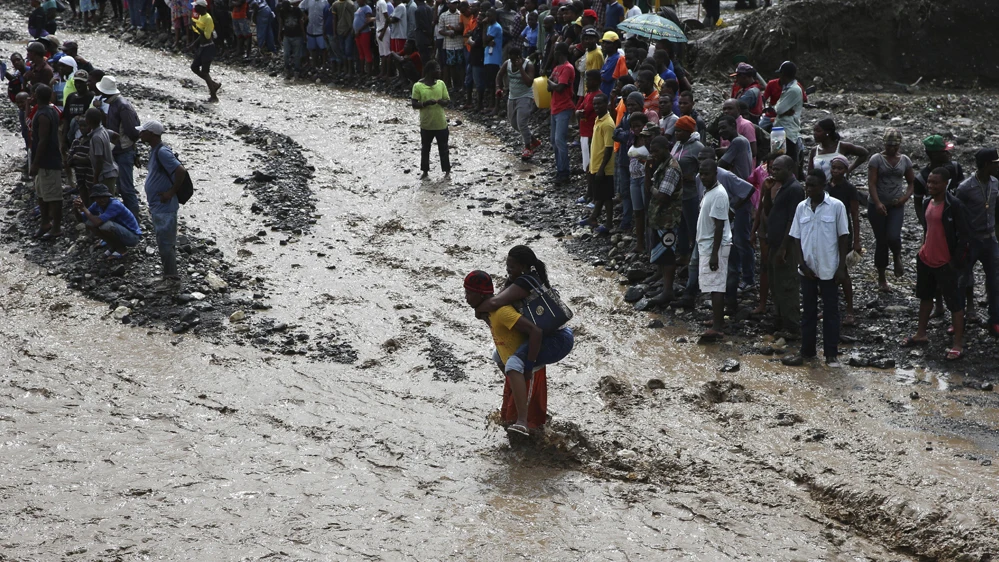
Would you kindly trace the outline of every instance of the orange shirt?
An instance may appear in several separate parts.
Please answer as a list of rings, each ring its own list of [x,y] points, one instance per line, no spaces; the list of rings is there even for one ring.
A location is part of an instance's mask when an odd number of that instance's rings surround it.
[[[471,48],[469,41],[470,34],[477,28],[477,18],[470,15],[468,16],[460,15],[460,22],[463,27],[463,35],[465,38],[465,47],[469,52]]]

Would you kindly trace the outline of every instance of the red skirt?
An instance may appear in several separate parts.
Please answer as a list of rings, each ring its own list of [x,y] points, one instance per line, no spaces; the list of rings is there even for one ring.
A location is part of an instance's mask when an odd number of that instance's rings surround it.
[[[547,420],[547,392],[546,369],[543,368],[535,372],[528,386],[528,429],[535,429],[544,425]],[[504,385],[501,415],[503,424],[511,424],[517,421],[517,410],[508,381]]]

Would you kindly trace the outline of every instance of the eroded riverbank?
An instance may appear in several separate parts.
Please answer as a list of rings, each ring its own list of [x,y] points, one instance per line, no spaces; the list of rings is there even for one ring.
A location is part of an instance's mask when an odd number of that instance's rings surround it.
[[[266,280],[269,318],[312,332],[336,330],[358,353],[355,365],[324,364],[199,337],[176,338],[167,327],[133,328],[105,319],[107,305],[90,302],[17,254],[3,253],[0,299],[5,312],[0,357],[8,372],[0,400],[4,442],[5,555],[13,559],[71,557],[81,559],[160,557],[304,559],[502,559],[519,556],[547,559],[906,559],[920,556],[980,560],[996,551],[994,468],[996,406],[990,394],[954,389],[936,372],[788,370],[757,357],[743,357],[740,372],[719,374],[716,367],[739,351],[729,346],[696,347],[682,328],[646,329],[647,317],[622,313],[617,279],[580,262],[552,235],[467,208],[480,198],[545,200],[538,168],[522,164],[480,125],[454,126],[455,180],[449,184],[417,182],[416,115],[400,100],[312,85],[289,86],[253,71],[219,68],[221,78],[240,98],[194,113],[166,99],[197,100],[203,95],[168,76],[186,77],[187,61],[84,34],[80,46],[95,63],[116,70],[115,50],[128,49],[131,69],[144,62],[163,74],[124,75],[124,92],[134,80],[164,99],[135,100],[141,119],[158,118],[175,132],[165,138],[188,157],[202,195],[181,213],[245,273]],[[551,370],[550,395],[557,449],[511,449],[486,416],[499,405],[500,380],[488,360],[488,332],[464,307],[459,280],[472,267],[500,273],[507,247],[527,241],[549,262],[556,283],[577,309],[578,347],[566,362]],[[232,119],[275,131],[298,143],[310,167],[316,208],[311,232],[258,236],[272,209],[254,214],[255,196],[237,182],[258,167],[250,150],[236,137],[204,138],[193,125],[218,131]],[[5,185],[12,185],[13,134],[4,135]],[[54,299],[68,305],[52,312]]]

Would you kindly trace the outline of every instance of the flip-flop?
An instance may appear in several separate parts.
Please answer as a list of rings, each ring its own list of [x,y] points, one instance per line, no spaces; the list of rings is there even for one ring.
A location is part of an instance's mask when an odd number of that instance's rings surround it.
[[[948,361],[955,361],[963,358],[964,354],[964,350],[960,348],[952,348],[947,351],[945,358]]]
[[[515,423],[507,427],[506,429],[508,433],[513,433],[525,436],[529,436],[530,434],[527,428],[520,424]]]
[[[599,225],[593,230],[596,234],[601,236],[610,234],[610,230],[605,226],[603,225]]]
[[[920,346],[925,346],[929,344],[929,340],[918,340],[911,337],[905,337],[900,343],[900,347],[905,348],[910,348]]]

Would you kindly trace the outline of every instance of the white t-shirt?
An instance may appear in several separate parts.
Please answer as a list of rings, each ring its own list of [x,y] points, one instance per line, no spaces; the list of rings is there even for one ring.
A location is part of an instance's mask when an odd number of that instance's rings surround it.
[[[625,20],[642,14],[641,9],[636,5],[626,11]]]
[[[395,6],[390,18],[390,20],[394,18],[399,18],[398,22],[392,23],[389,33],[391,39],[404,40],[408,38],[408,29],[407,6],[401,3],[397,6]]]
[[[699,255],[704,259],[710,258],[715,232],[714,219],[724,220],[721,246],[727,246],[732,244],[732,237],[729,219],[729,197],[726,189],[719,184],[712,189],[706,192],[702,200],[697,225],[696,235]]]

